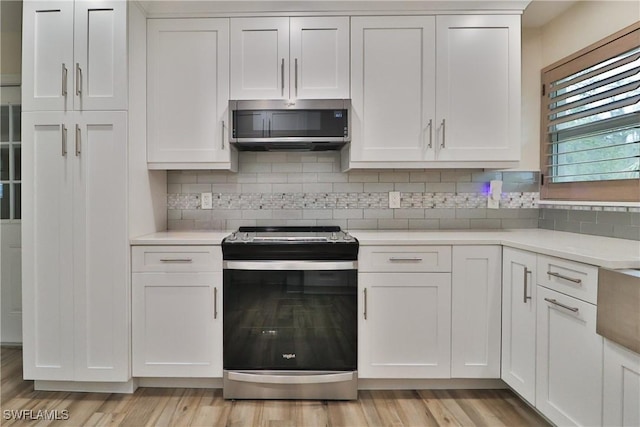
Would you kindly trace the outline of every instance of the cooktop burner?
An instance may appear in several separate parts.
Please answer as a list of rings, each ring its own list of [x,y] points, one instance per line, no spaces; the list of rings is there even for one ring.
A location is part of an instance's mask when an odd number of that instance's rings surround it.
[[[281,260],[285,259],[296,260],[357,260],[358,240],[337,226],[284,227],[241,227],[222,241],[223,256],[224,260]]]

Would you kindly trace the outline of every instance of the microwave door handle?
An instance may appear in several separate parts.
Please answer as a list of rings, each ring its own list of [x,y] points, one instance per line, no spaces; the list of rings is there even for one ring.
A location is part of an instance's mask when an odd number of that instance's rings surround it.
[[[262,138],[266,137],[265,136],[265,120],[263,117],[262,122]]]
[[[271,118],[269,118],[268,123],[268,137],[271,137]]]

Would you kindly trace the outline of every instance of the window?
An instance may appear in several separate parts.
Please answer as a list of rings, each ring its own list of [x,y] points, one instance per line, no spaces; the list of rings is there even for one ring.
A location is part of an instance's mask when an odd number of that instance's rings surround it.
[[[20,143],[21,137],[21,105],[0,105],[0,220],[15,220],[21,218],[21,147]]]
[[[553,200],[615,201],[619,202],[640,201],[640,24],[636,24],[542,70],[542,140],[541,169],[543,176],[541,199]]]

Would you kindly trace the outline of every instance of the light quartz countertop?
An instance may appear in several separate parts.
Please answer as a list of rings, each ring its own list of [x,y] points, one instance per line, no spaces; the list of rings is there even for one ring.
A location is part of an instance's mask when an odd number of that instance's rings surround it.
[[[203,231],[166,231],[153,233],[130,239],[130,245],[220,245],[223,239],[234,231]]]
[[[430,231],[355,230],[350,233],[359,240],[361,246],[382,245],[499,245],[520,249],[613,269],[632,268],[640,268],[640,242],[637,241],[539,229],[515,229],[511,230],[458,230]],[[217,245],[232,231],[168,231],[155,233],[132,239],[131,245]]]

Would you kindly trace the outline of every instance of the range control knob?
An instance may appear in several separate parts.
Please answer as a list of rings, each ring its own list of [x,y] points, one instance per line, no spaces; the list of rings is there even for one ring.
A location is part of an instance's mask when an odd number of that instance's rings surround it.
[[[242,237],[242,240],[246,240],[245,241],[249,240],[249,233],[247,232],[245,232]]]
[[[334,240],[332,241],[338,240],[338,237],[336,232],[332,232],[331,237],[330,235],[330,240]]]
[[[347,232],[345,232],[344,239],[344,240],[348,241],[353,240],[353,236],[352,236]]]
[[[230,236],[229,236],[228,240],[230,241],[234,241],[237,240],[237,233],[235,232]]]

